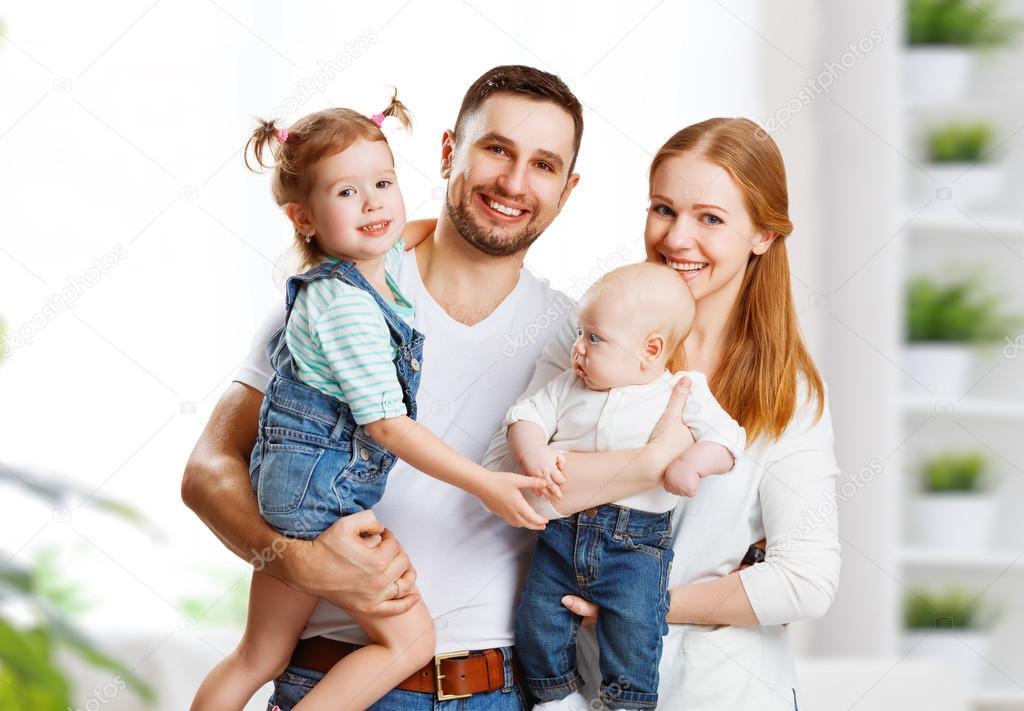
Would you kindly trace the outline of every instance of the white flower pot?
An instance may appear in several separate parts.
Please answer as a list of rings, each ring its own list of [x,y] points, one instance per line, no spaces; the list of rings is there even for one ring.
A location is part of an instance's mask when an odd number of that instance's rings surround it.
[[[974,347],[968,344],[953,342],[915,342],[907,345],[905,349],[905,368],[914,380],[909,380],[909,394],[922,397],[928,397],[955,402],[965,395],[973,384],[971,380],[974,371],[975,355]]]
[[[907,50],[905,61],[905,88],[908,95],[923,99],[951,101],[965,97],[973,77],[976,56],[972,50],[958,46],[913,46]]]
[[[927,172],[915,171],[917,197],[922,203],[928,200],[934,201],[928,208],[946,208],[953,209],[957,207],[968,210],[989,206],[999,201],[1002,196],[1004,187],[1004,177],[1002,168],[999,164],[974,162],[943,162],[926,164],[924,168]]]
[[[943,660],[953,672],[961,675],[968,689],[978,689],[989,667],[992,633],[986,630],[968,629],[932,629],[918,630],[906,630],[904,637],[904,651],[911,655]]]
[[[919,493],[911,502],[911,537],[915,543],[924,547],[963,551],[988,551],[994,540],[997,500],[993,494],[974,492]]]

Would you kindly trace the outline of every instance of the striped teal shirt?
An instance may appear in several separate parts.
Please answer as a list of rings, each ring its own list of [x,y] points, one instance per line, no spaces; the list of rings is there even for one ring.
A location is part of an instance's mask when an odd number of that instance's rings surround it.
[[[385,318],[371,295],[336,278],[315,280],[299,292],[287,323],[286,340],[293,357],[297,373],[302,381],[347,403],[358,425],[407,414],[401,387],[393,361],[396,355]],[[385,277],[394,297],[393,309],[411,324],[413,307],[400,291],[396,283],[405,241],[400,239],[385,256]]]

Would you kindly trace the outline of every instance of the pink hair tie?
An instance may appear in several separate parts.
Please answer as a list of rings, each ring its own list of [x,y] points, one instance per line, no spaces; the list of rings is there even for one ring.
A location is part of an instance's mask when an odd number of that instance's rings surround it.
[[[382,124],[385,118],[385,114],[381,113],[377,113],[370,117],[370,120],[379,128]]]
[[[287,128],[282,128],[277,130],[276,134],[279,141],[282,144],[287,142],[289,136],[289,132]]]

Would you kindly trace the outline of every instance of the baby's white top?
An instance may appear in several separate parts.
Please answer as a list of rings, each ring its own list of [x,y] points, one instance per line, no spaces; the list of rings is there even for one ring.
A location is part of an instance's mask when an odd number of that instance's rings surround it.
[[[543,429],[551,445],[564,451],[594,452],[636,448],[646,444],[670,398],[673,387],[682,377],[689,377],[692,387],[683,418],[698,441],[713,442],[729,448],[737,462],[744,451],[745,431],[719,404],[712,394],[704,374],[698,371],[686,371],[673,374],[666,371],[650,383],[617,387],[602,391],[589,388],[570,368],[560,374],[535,393],[517,402],[506,415],[506,426],[523,420],[535,423]],[[620,505],[649,512],[661,513],[675,509],[679,498],[659,487],[613,502]],[[485,466],[499,470],[510,470],[504,454],[507,450],[493,446],[485,458]]]

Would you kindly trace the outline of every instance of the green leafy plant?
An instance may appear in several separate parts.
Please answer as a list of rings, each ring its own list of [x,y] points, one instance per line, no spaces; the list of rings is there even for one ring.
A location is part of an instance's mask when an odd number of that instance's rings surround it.
[[[980,275],[972,275],[947,283],[940,283],[930,277],[922,276],[911,281],[906,292],[906,321],[907,337],[910,342],[957,342],[980,343],[998,341],[1014,328],[1019,319],[1005,314],[1000,309],[1001,298],[988,291],[982,284]]]
[[[904,611],[905,626],[909,629],[977,629],[980,625],[979,612],[975,602],[975,596],[961,587],[953,586],[940,593],[920,588],[910,591],[905,600]]]
[[[22,566],[12,560],[13,556],[0,548],[0,559],[9,561],[0,568],[0,601],[14,605],[0,607],[0,709],[7,711],[63,711],[72,707],[71,690],[55,658],[57,650],[66,650],[93,666],[111,671],[121,678],[146,705],[154,700],[154,691],[126,666],[102,651],[100,646],[77,629],[70,619],[70,614],[82,605],[82,601],[60,577],[51,552],[45,551],[36,558],[34,567]],[[10,485],[39,497],[54,507],[67,507],[72,500],[106,512],[142,527],[150,526],[141,513],[122,503],[99,495],[73,482],[53,476],[46,476],[0,464],[0,485]],[[16,620],[7,610],[16,608],[24,612]]]
[[[1021,23],[1001,14],[1004,3],[1000,0],[909,0],[907,7],[907,36],[909,45],[943,45],[985,47],[1008,45],[1014,38],[1013,33],[1021,27]]]
[[[926,460],[922,468],[924,490],[929,493],[960,492],[974,492],[980,489],[987,465],[987,459],[978,451],[968,452],[944,452]]]
[[[986,122],[977,121],[968,123],[955,122],[949,123],[932,130],[927,137],[928,157],[933,162],[983,162],[989,157],[987,153],[995,132],[994,127]]]

